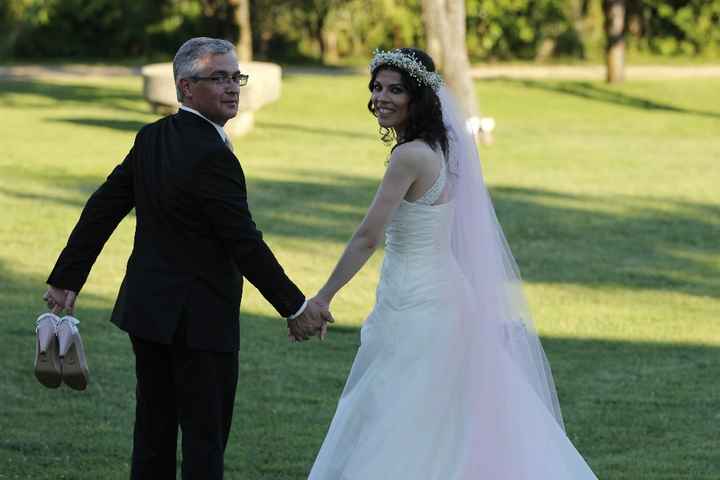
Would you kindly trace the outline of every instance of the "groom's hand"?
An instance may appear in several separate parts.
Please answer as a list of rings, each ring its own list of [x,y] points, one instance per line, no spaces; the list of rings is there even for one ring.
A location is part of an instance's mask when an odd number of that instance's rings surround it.
[[[305,330],[304,325],[300,321],[304,314],[304,313],[299,316],[293,319],[287,319],[288,333],[288,338],[291,342],[302,341],[306,341],[311,334],[312,333]]]
[[[48,289],[43,296],[43,298],[49,310],[56,314],[60,314],[64,310],[71,316],[74,312],[74,308],[77,295],[77,292],[69,290],[62,289],[49,285]]]

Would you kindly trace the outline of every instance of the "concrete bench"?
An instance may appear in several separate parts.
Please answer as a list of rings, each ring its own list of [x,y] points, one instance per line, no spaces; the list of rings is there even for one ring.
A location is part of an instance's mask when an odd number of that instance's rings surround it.
[[[225,130],[232,136],[243,135],[251,130],[254,124],[254,112],[258,110],[264,105],[279,99],[281,92],[281,67],[276,64],[261,62],[240,63],[240,71],[250,75],[248,84],[240,89],[238,115],[226,123]],[[177,98],[171,63],[160,63],[143,66],[141,70],[143,81],[143,96],[149,103],[154,112],[166,114],[176,112],[179,106]]]

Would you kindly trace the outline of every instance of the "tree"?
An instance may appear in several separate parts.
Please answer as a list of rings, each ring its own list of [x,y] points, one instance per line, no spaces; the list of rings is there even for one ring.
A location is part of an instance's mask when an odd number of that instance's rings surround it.
[[[437,68],[443,70],[444,61],[443,54],[445,45],[449,42],[447,21],[444,9],[445,0],[422,0],[422,15],[425,28],[427,48],[427,52],[434,60]]]
[[[238,30],[238,39],[236,47],[238,58],[240,62],[248,62],[252,61],[252,32],[250,14],[250,0],[231,0],[231,4],[235,7],[234,16],[234,23]]]
[[[468,119],[471,119],[469,124],[477,135],[479,128],[479,113],[477,100],[471,76],[470,65],[466,43],[466,17],[465,0],[422,0],[423,19],[425,24],[427,43],[429,52],[442,68],[444,79],[448,86],[456,96],[461,104]]]
[[[605,23],[606,39],[606,55],[607,73],[606,78],[608,83],[618,83],[624,80],[625,33],[625,24],[626,0],[604,0]]]
[[[302,16],[306,28],[319,47],[321,60],[331,60],[337,56],[337,50],[335,32],[330,32],[326,31],[327,21],[332,10],[337,7],[342,3],[347,3],[343,0],[294,0],[294,3],[300,8],[295,11]]]

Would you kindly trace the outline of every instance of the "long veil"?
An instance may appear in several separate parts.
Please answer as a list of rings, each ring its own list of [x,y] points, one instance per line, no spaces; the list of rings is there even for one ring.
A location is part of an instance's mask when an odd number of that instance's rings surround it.
[[[450,197],[455,205],[451,234],[452,252],[469,286],[462,313],[468,320],[469,362],[478,361],[474,353],[491,346],[486,342],[497,342],[511,366],[498,366],[495,375],[522,375],[563,430],[564,426],[552,373],[532,321],[523,291],[520,273],[496,216],[493,205],[482,175],[479,155],[473,136],[466,128],[465,116],[447,87],[443,86],[439,92],[443,116],[449,135],[448,169]]]

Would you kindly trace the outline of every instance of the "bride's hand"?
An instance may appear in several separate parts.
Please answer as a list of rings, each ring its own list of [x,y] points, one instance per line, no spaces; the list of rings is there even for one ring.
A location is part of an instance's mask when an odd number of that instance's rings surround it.
[[[323,323],[320,332],[320,338],[324,339],[327,333],[327,323],[333,323],[334,319],[330,311],[330,304],[331,300],[326,298],[319,294],[318,294],[312,298],[308,300],[308,304],[311,304],[319,313],[323,320]]]

